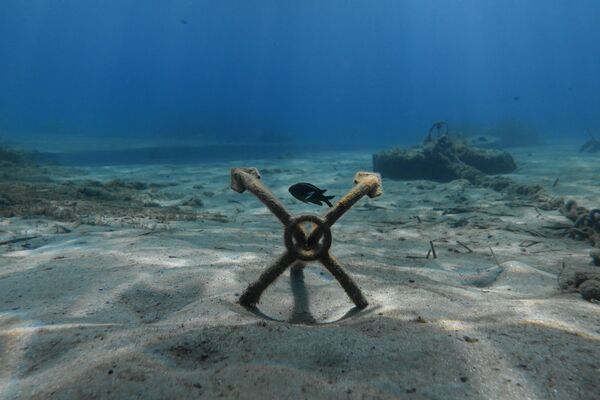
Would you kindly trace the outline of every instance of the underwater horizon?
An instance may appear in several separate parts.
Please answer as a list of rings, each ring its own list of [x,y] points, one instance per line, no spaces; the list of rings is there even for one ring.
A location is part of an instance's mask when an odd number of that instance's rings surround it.
[[[453,130],[471,135],[496,133],[507,125],[521,130],[524,144],[529,144],[528,135],[552,141],[587,138],[587,132],[600,130],[600,55],[598,48],[600,5],[593,1],[454,1],[302,2],[175,1],[144,4],[136,1],[7,1],[0,5],[0,142],[50,152],[216,144],[264,144],[318,149],[381,148],[392,145],[410,145],[420,142],[434,120],[448,121]]]

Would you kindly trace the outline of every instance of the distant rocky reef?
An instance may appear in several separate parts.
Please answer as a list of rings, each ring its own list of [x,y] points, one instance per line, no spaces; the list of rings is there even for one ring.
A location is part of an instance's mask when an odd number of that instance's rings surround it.
[[[600,140],[596,139],[597,138],[593,136],[591,132],[588,132],[590,137],[590,139],[583,144],[580,149],[579,152],[593,153],[597,153],[600,152]]]

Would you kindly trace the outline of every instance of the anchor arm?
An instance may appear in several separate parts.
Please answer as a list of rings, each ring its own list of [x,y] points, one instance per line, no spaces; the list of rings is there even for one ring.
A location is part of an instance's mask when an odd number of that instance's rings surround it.
[[[320,261],[341,285],[346,293],[358,308],[364,308],[369,304],[359,288],[349,275],[346,274],[336,259],[329,254],[326,254],[320,258]]]
[[[340,218],[359,200],[365,195],[367,195],[371,198],[380,196],[383,192],[381,185],[381,179],[380,174],[368,172],[357,172],[354,178],[355,186],[341,199],[329,211],[324,218],[326,224],[331,226]],[[320,238],[320,229],[316,226],[309,235],[307,240],[309,244]]]
[[[249,167],[251,168],[231,168],[231,189],[239,193],[242,193],[247,190],[254,194],[259,200],[263,202],[272,213],[286,226],[291,222],[292,218],[283,205],[271,191],[264,186],[260,180],[260,174],[257,168]],[[299,243],[306,243],[306,235],[304,231],[300,229],[295,229],[294,236]]]
[[[241,193],[247,190],[254,194],[258,199],[264,203],[267,207],[284,225],[288,225],[290,223],[291,217],[283,205],[270,190],[265,187],[260,180],[260,172],[255,168],[231,168],[231,188],[236,192]]]
[[[367,195],[371,198],[379,196],[383,193],[381,186],[381,179],[380,174],[368,172],[357,172],[354,179],[355,186],[341,199],[334,206],[325,216],[325,220],[328,225],[332,225],[361,198],[365,195]]]

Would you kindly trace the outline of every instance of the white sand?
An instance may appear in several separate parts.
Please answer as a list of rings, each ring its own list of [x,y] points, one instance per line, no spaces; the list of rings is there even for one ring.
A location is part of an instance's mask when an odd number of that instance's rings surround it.
[[[214,221],[149,223],[142,230],[118,226],[77,226],[41,219],[7,219],[0,221],[0,241],[35,235],[34,239],[0,245],[0,399],[86,398],[239,398],[243,399],[328,398],[538,399],[595,399],[600,394],[600,305],[583,301],[578,293],[559,291],[556,277],[565,262],[566,271],[590,264],[589,244],[566,239],[537,237],[543,226],[556,221],[567,222],[558,212],[537,211],[523,199],[509,199],[505,195],[457,181],[448,184],[384,181],[384,195],[377,199],[363,199],[334,226],[332,252],[361,287],[371,305],[365,311],[347,314],[353,307],[336,281],[319,264],[309,265],[301,276],[285,273],[263,296],[259,307],[263,318],[236,305],[236,298],[283,249],[281,226],[252,195],[229,190],[229,166],[258,166],[264,181],[295,212],[321,212],[316,206],[300,204],[288,195],[287,186],[298,181],[311,181],[339,197],[351,187],[354,171],[371,169],[370,154],[319,155],[314,158],[171,167],[163,166],[81,169],[81,178],[177,182],[164,204],[175,203],[193,195],[203,198],[204,209],[231,216],[228,223]],[[572,195],[586,206],[600,206],[600,173],[597,156],[576,154],[576,148],[516,150],[519,169],[512,177],[522,182],[540,183],[558,195]],[[475,207],[477,212],[443,215],[444,208]],[[424,256],[434,239],[438,259],[411,258]],[[550,188],[556,177],[561,178],[557,188]],[[474,252],[470,253],[456,241],[466,244]],[[57,224],[72,230],[64,234]],[[201,182],[205,189],[192,188]]]

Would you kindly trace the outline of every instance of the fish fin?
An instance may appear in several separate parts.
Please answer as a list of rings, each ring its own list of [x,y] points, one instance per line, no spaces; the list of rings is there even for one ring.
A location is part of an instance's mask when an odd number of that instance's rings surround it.
[[[326,189],[319,189],[319,193],[322,194],[326,192],[328,190]]]
[[[320,206],[322,206],[322,202],[318,200],[314,201],[314,204],[316,204]],[[327,203],[329,203],[328,200]]]
[[[315,194],[314,190],[313,192],[308,192],[306,198],[307,199],[308,199],[312,198]]]

